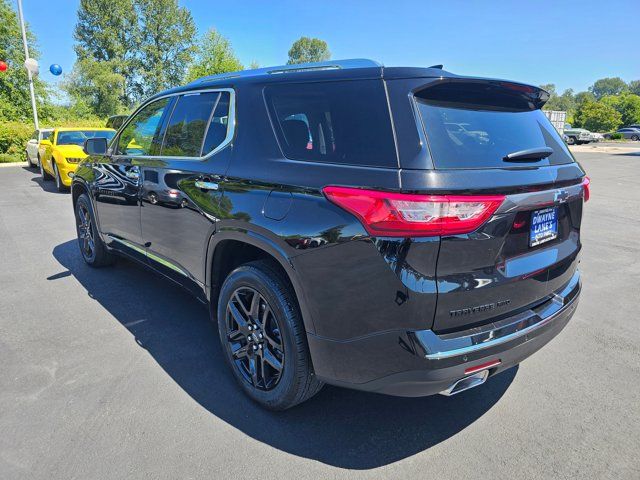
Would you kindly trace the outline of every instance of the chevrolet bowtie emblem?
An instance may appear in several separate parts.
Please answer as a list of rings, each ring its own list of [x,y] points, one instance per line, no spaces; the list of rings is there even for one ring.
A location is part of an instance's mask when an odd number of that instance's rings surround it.
[[[554,197],[554,202],[559,203],[563,203],[567,201],[569,197],[569,192],[565,190],[559,190],[561,191],[556,191]]]

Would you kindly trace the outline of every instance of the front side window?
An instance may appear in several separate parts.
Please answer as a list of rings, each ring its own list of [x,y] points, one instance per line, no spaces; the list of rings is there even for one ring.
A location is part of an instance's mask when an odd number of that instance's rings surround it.
[[[183,157],[200,157],[202,152],[203,140],[214,108],[220,96],[220,92],[205,92],[203,93],[191,93],[179,97],[167,126],[162,149],[162,156]]]
[[[394,167],[398,166],[387,100],[382,82],[378,80],[273,85],[265,88],[265,94],[278,139],[286,157],[293,159],[354,165],[362,165],[378,167]]]
[[[169,103],[170,98],[164,98],[151,103],[138,112],[132,120],[127,125],[122,132],[118,141],[116,154],[130,156],[157,155],[159,152],[160,140],[160,134],[163,115]]]

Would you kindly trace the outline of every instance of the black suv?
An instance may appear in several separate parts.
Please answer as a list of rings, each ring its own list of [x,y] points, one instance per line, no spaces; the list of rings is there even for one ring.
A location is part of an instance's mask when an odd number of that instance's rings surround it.
[[[86,263],[96,267],[112,263],[115,252],[139,261],[166,276],[209,305],[231,370],[247,395],[271,409],[286,409],[315,395],[324,383],[400,396],[451,395],[481,384],[488,378],[519,363],[557,335],[575,312],[580,291],[579,260],[582,207],[589,194],[589,180],[540,109],[549,95],[537,87],[506,81],[458,76],[436,68],[387,68],[366,59],[255,70],[204,78],[149,98],[126,122],[108,146],[104,139],[89,139],[84,148],[90,156],[77,168],[72,189],[80,249]]]

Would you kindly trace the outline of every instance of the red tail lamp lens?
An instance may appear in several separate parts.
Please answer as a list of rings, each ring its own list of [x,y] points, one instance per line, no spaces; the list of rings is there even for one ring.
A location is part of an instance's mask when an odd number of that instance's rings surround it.
[[[504,200],[504,195],[459,196],[451,195],[420,195],[386,192],[345,187],[329,186],[323,189],[325,195],[332,202],[353,214],[359,219],[370,235],[375,236],[402,237],[422,237],[461,234],[472,232],[478,228],[494,213]]]
[[[582,182],[583,190],[583,194],[584,202],[587,202],[590,198],[590,178],[587,176],[585,176]]]

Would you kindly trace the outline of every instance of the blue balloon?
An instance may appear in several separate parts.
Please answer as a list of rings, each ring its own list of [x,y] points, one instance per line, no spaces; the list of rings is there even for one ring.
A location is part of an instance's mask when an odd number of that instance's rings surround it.
[[[52,64],[49,69],[52,74],[56,76],[58,76],[62,73],[62,69],[60,65],[56,64]]]

